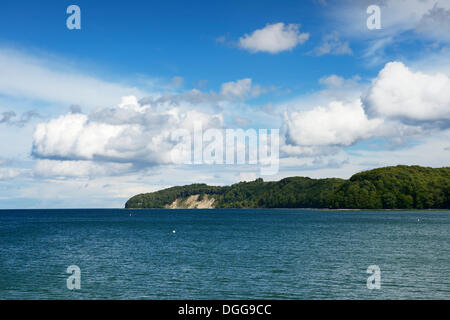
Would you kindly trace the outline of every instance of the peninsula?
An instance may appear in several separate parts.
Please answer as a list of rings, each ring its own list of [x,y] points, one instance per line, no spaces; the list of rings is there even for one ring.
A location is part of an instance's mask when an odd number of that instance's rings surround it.
[[[354,175],[348,180],[335,178],[315,179],[304,177],[291,177],[276,181],[265,182],[260,178],[250,182],[242,182],[228,186],[211,186],[204,184],[194,184],[169,188],[150,193],[135,195],[125,203],[125,208],[199,208],[318,208],[341,209],[450,209],[450,167],[436,168],[400,165],[389,167],[379,168],[358,173]]]

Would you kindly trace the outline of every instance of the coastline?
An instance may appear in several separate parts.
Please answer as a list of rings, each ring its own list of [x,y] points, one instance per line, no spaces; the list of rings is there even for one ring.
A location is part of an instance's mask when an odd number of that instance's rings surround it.
[[[387,212],[391,211],[393,212],[400,211],[405,212],[414,211],[412,212],[419,211],[436,212],[443,211],[450,212],[450,209],[389,209],[363,209],[343,208],[339,209],[319,208],[171,208],[165,207],[167,208],[119,208],[121,209],[130,211],[141,210],[165,210],[169,211],[174,210],[231,210],[295,210],[326,211],[340,211],[344,212],[351,211],[374,211],[379,212],[377,211]]]

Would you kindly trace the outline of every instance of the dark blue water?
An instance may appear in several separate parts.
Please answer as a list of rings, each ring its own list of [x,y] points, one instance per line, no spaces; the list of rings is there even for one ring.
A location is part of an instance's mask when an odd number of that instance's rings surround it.
[[[0,210],[0,299],[245,299],[250,298],[277,299],[450,299],[450,212],[394,212],[287,210],[135,210],[130,218],[128,210]],[[68,290],[66,284],[66,268],[75,264],[81,268],[81,290]],[[368,290],[366,269],[370,265],[378,265],[381,270],[381,289]]]

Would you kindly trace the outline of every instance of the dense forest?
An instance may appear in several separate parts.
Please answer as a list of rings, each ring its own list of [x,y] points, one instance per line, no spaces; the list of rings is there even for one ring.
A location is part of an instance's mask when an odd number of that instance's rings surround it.
[[[195,184],[170,188],[151,193],[136,195],[126,202],[125,208],[163,208],[178,199],[184,199],[192,195],[200,194],[200,201],[205,194],[215,199],[214,206],[218,208],[319,208],[342,209],[450,209],[450,167],[440,168],[431,168],[416,166],[403,166],[385,167],[357,173],[347,180],[334,178],[322,179],[314,179],[303,177],[294,177],[286,178],[276,182],[264,182],[261,178],[251,182],[242,182],[228,186],[209,186],[205,184]]]

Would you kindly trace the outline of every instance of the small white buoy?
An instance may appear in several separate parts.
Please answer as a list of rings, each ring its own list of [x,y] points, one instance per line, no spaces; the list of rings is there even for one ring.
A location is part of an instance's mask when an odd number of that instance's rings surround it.
[[[417,219],[418,222],[420,222],[420,219]]]
[[[176,230],[173,230],[172,233],[175,234],[176,232]]]

